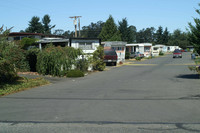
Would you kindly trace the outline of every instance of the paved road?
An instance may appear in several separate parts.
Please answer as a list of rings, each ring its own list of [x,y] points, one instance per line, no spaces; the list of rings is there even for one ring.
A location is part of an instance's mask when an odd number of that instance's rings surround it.
[[[188,65],[192,65],[193,63],[190,58],[190,53],[184,53],[182,59],[173,59],[171,54],[166,56],[140,62],[131,62],[127,65],[120,67],[115,67],[107,71],[94,73],[83,78],[71,79],[65,79],[59,80],[50,85],[37,88],[3,97],[0,98],[0,132],[65,132],[67,131],[71,133],[82,132],[86,133],[101,132],[107,132],[111,133],[122,132],[126,133],[139,132],[200,132],[200,80],[197,75],[188,69]]]

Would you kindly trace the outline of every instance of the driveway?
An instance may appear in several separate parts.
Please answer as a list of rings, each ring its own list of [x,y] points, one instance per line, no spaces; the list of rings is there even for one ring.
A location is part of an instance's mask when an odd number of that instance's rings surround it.
[[[69,131],[72,132],[194,132],[200,132],[200,96],[200,81],[199,77],[188,69],[188,65],[192,65],[193,62],[190,58],[190,53],[184,53],[182,58],[173,59],[171,54],[166,56],[140,62],[136,62],[120,67],[115,67],[107,71],[94,73],[82,78],[67,79],[63,79],[50,85],[32,89],[0,98],[0,127],[0,131],[14,131],[18,132],[23,131],[38,132],[36,131],[61,132]]]

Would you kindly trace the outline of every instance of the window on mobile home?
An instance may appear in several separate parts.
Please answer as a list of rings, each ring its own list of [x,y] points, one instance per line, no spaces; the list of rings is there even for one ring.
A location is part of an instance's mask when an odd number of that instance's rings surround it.
[[[144,52],[150,52],[150,47],[144,47]]]
[[[92,50],[93,48],[92,47],[92,43],[91,42],[88,42],[84,43],[79,43],[79,48],[81,48],[83,50]]]

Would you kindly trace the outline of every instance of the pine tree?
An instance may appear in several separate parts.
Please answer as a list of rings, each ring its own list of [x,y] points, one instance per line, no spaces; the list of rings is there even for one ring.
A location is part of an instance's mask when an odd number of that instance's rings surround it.
[[[131,26],[128,27],[128,39],[127,43],[131,43],[136,42],[136,37],[137,31],[136,27],[131,25]]]
[[[109,18],[104,25],[100,34],[99,33],[99,38],[103,39],[101,40],[104,41],[121,41],[121,35],[117,28],[117,26],[114,21],[113,17],[110,15]]]
[[[30,22],[29,20],[29,27],[24,31],[31,33],[43,33],[44,30],[42,29],[44,29],[42,23],[40,22],[40,18],[36,16],[35,16],[33,17],[32,18]]]
[[[160,26],[159,26],[157,31],[156,32],[156,44],[163,44],[163,28]]]
[[[191,25],[193,24],[189,23],[190,32],[189,36],[189,40],[191,44],[192,45],[193,45],[197,53],[198,52],[200,55],[200,19],[198,18],[194,18],[195,25]],[[200,16],[200,9],[196,9],[196,11]],[[200,7],[200,2],[199,5]]]
[[[124,18],[124,20],[123,18],[121,22],[119,22],[119,28],[118,28],[121,34],[122,41],[126,41],[127,42],[128,41],[129,33],[128,27],[128,23],[126,18]]]
[[[163,44],[167,44],[169,39],[169,32],[166,26],[164,33],[163,31]]]
[[[29,26],[30,27],[26,28],[25,32],[34,33],[38,33],[51,34],[51,28],[52,30],[55,26],[56,25],[51,26],[50,24],[51,20],[49,15],[44,15],[43,20],[42,18],[42,22],[40,22],[40,18],[36,16],[33,16],[31,20],[30,22],[29,20]]]
[[[123,20],[119,22],[119,28],[118,28],[121,34],[121,37],[122,41],[129,42],[127,43],[131,43],[135,42],[136,38],[136,27],[131,25],[132,26],[129,26],[126,18],[123,18],[125,19],[121,19]]]
[[[50,24],[51,20],[49,15],[47,14],[43,17],[42,21],[44,29],[44,34],[51,34],[51,28],[52,30],[55,26],[56,25],[51,26]]]

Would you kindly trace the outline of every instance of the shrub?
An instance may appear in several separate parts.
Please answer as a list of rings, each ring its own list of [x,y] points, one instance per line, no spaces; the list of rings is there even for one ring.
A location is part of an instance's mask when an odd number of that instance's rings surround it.
[[[150,56],[148,57],[144,57],[144,59],[152,59],[154,57]]]
[[[161,50],[159,53],[160,56],[163,56],[164,54]]]
[[[125,59],[129,59],[130,58],[130,54],[131,53],[127,52],[125,54]]]
[[[79,59],[81,60],[77,60],[76,67],[76,69],[80,70],[84,72],[86,72],[88,69],[89,65],[89,61],[85,59]]]
[[[17,73],[13,64],[8,61],[4,59],[0,59],[0,69],[1,67],[0,72],[0,83],[8,82],[12,82],[16,80],[18,78]]]
[[[27,37],[23,38],[19,43],[19,46],[24,49],[26,49],[30,46],[31,46],[35,45],[36,39],[34,38],[28,38]]]
[[[30,71],[35,72],[36,72],[37,57],[40,51],[39,49],[35,47],[36,48],[32,48],[27,51],[26,58],[28,62],[30,67]]]
[[[27,71],[29,70],[29,66],[27,61],[26,58],[25,54],[26,54],[24,50],[23,50],[17,45],[12,42],[7,41],[7,39],[6,39],[8,35],[9,31],[8,30],[4,31],[3,31],[1,27],[0,30],[0,49],[1,57],[3,58],[14,65],[15,66],[17,70],[22,71]]]
[[[135,59],[138,61],[142,60],[141,59],[141,57],[136,57]]]
[[[188,67],[191,71],[198,72],[196,73],[200,74],[200,66],[188,66]]]
[[[196,65],[200,65],[200,58],[197,58],[194,60]]]
[[[84,73],[82,71],[78,70],[71,70],[67,72],[67,77],[84,77]]]
[[[65,47],[65,48],[58,46],[60,47],[56,47],[52,45],[50,46],[49,46],[39,53],[37,59],[37,63],[36,68],[38,73],[45,75],[61,76],[63,76],[63,71],[67,71],[71,70],[72,66],[76,63],[76,60],[78,56],[81,52],[81,50],[79,49],[75,49],[71,47]]]
[[[99,46],[95,52],[94,50],[93,57],[93,68],[94,70],[103,71],[104,70],[106,65],[105,66],[104,59],[104,50],[102,46]]]
[[[196,58],[194,61],[196,65],[194,66],[188,66],[188,68],[192,71],[197,72],[200,76],[200,58]]]
[[[29,71],[30,67],[29,69],[28,61],[26,59],[26,52],[18,47],[19,46],[14,45],[10,45],[6,47],[2,53],[3,54],[3,58],[7,60],[13,64],[14,64],[18,71]]]

